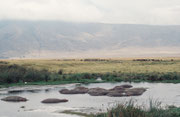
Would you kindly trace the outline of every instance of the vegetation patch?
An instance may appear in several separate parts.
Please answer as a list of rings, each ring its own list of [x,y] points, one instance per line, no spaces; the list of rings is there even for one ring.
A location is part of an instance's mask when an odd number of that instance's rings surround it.
[[[119,82],[123,81],[128,82],[140,82],[144,81],[149,82],[163,82],[180,83],[180,59],[173,59],[173,62],[171,59],[167,60],[151,59],[133,60],[128,60],[94,59],[85,59],[83,60],[12,60],[0,61],[0,87],[7,85],[11,85],[15,84],[19,85],[28,84],[51,84],[74,83],[78,83],[113,82]],[[103,81],[97,81],[96,78],[101,78]]]
[[[96,117],[180,117],[180,108],[174,107],[169,107],[165,109],[161,108],[159,104],[160,104],[160,103],[157,105],[153,105],[153,104],[150,100],[150,108],[147,110],[143,109],[143,106],[139,107],[141,106],[135,106],[134,103],[131,103],[118,105],[115,107],[109,110],[108,111],[107,113],[103,113],[95,115],[93,116]]]
[[[180,108],[173,106],[169,106],[165,108],[162,108],[161,103],[157,101],[150,100],[149,107],[148,109],[143,108],[146,106],[138,106],[134,104],[134,101],[130,100],[130,101],[123,104],[119,104],[113,108],[106,110],[108,111],[104,113],[94,114],[88,114],[80,112],[78,112],[71,110],[66,110],[60,113],[62,113],[76,115],[82,116],[85,117],[180,117]]]

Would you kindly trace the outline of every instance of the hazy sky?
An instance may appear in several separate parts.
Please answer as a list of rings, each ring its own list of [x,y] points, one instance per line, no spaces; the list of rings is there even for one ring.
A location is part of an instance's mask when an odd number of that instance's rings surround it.
[[[180,25],[180,0],[0,0],[0,19],[3,20],[8,19],[12,20],[16,19],[27,20],[58,20],[78,22],[91,22],[112,23],[122,23],[145,24],[157,24],[161,25],[166,24],[176,24]]]

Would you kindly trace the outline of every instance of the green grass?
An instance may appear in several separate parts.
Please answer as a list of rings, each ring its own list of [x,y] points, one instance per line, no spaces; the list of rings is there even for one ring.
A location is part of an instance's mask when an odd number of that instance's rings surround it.
[[[149,82],[163,82],[180,83],[180,58],[173,58],[173,61],[171,60],[172,58],[166,58],[161,61],[134,61],[130,59],[120,60],[122,59],[100,59],[88,61],[82,60],[8,60],[0,61],[0,83],[1,87],[5,85],[20,85],[25,83],[23,82],[28,82],[28,84],[52,84],[73,83],[88,83],[97,82],[95,78],[101,77],[104,82],[119,82],[123,81],[132,82],[140,82],[144,81]]]
[[[103,113],[95,115],[93,116],[96,117],[180,117],[180,108],[172,106],[164,109],[161,107],[161,103],[157,102],[156,103],[152,103],[152,101],[150,101],[149,109],[146,110],[142,107],[144,106],[139,106],[133,105],[135,104],[130,102],[127,104],[122,104],[118,105],[115,107],[109,110],[108,111],[107,113]]]

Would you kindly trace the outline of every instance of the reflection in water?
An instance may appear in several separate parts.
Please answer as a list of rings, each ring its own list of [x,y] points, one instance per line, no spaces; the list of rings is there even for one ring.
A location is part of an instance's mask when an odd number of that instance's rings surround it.
[[[138,105],[144,104],[148,105],[149,101],[149,99],[155,99],[162,102],[162,104],[167,105],[165,104],[180,106],[180,91],[177,89],[180,89],[180,84],[154,83],[132,83],[130,84],[134,87],[141,87],[148,88],[148,89],[142,96],[124,97],[115,97],[99,96],[97,97],[91,96],[87,94],[69,95],[64,95],[59,93],[58,91],[64,88],[72,89],[78,85],[74,84],[49,86],[36,86],[20,87],[16,87],[4,89],[0,89],[0,99],[4,97],[13,95],[27,98],[30,100],[26,102],[16,103],[0,101],[0,107],[1,105],[0,113],[0,117],[55,117],[78,117],[74,115],[68,115],[60,113],[61,112],[65,110],[74,110],[82,112],[91,113],[97,112],[106,111],[108,107],[112,107],[118,103],[124,103],[124,102],[132,99],[136,101]],[[98,84],[94,83],[95,84],[82,85],[89,88],[93,88],[98,87],[109,89],[119,85],[126,84],[128,83],[102,83]],[[42,104],[41,101],[47,98],[54,98],[67,99],[70,101],[66,103],[52,104]]]

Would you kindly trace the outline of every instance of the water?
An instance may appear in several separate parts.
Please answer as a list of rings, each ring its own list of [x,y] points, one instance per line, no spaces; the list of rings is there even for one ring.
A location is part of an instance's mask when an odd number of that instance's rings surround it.
[[[69,95],[59,94],[59,90],[66,88],[71,89],[77,86],[77,84],[60,85],[52,86],[39,86],[17,87],[1,89],[0,90],[0,99],[4,97],[10,96],[12,95],[24,97],[28,99],[30,101],[17,103],[0,101],[0,117],[79,117],[76,115],[72,115],[64,114],[60,113],[65,110],[72,110],[89,113],[93,113],[106,111],[108,107],[109,108],[112,107],[118,103],[123,103],[129,100],[133,100],[139,105],[148,105],[150,99],[157,100],[162,102],[162,105],[171,105],[180,106],[180,84],[162,83],[101,83],[97,84],[95,83],[94,83],[86,85],[81,85],[90,88],[99,87],[109,89],[119,85],[126,84],[130,84],[134,86],[132,87],[141,87],[148,88],[148,89],[144,94],[140,96],[126,97],[119,97],[95,96],[91,96],[87,94]],[[57,98],[64,99],[64,98],[69,100],[70,101],[66,103],[50,104],[42,104],[41,101],[47,98]],[[27,91],[22,93],[15,93],[11,94],[7,91],[14,90],[19,90],[26,89],[26,90],[35,89],[39,89],[34,92]],[[25,109],[20,107],[25,106]]]

